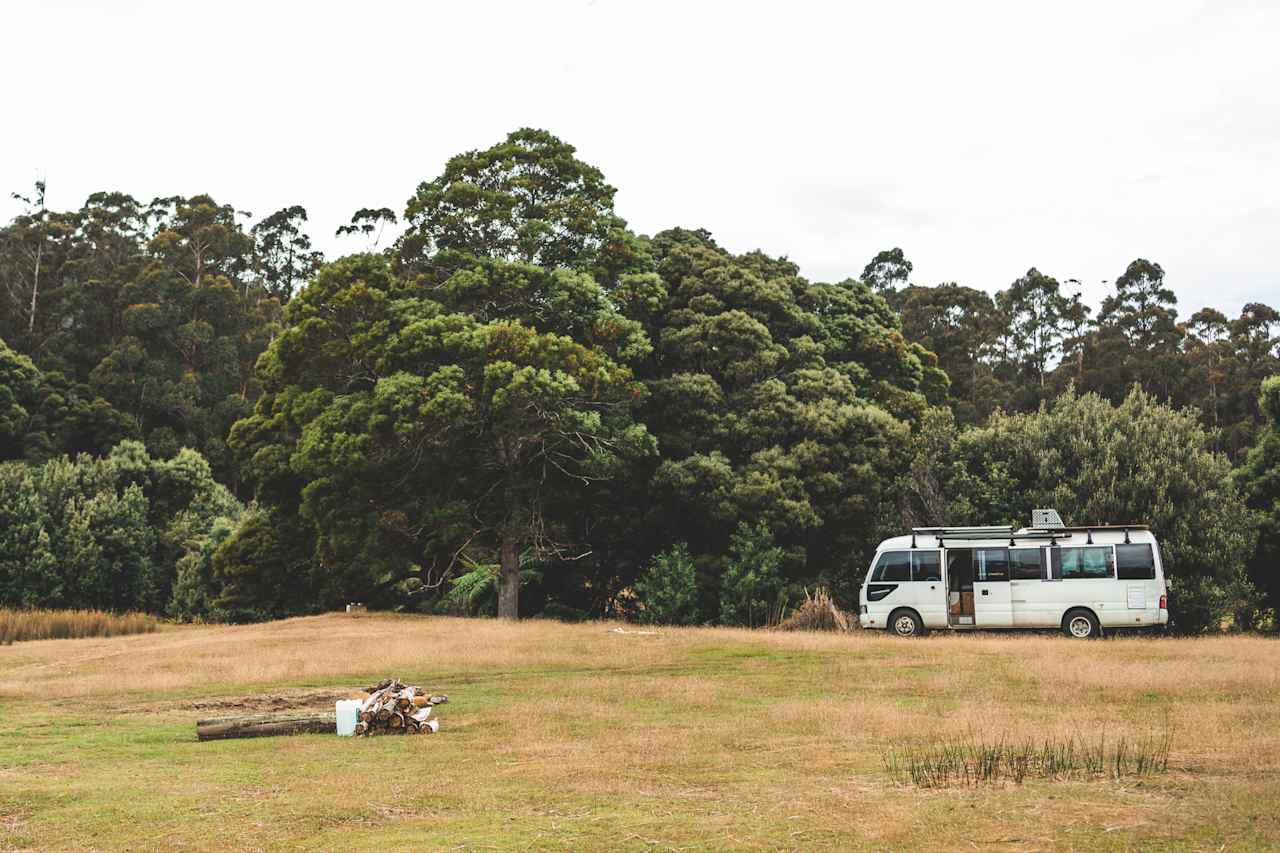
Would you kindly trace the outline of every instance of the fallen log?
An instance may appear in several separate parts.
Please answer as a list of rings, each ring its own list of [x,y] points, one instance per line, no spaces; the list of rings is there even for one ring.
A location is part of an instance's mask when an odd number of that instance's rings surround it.
[[[333,735],[336,731],[336,719],[333,713],[310,715],[255,715],[239,717],[226,717],[197,720],[196,725],[197,737],[199,741],[313,733]]]

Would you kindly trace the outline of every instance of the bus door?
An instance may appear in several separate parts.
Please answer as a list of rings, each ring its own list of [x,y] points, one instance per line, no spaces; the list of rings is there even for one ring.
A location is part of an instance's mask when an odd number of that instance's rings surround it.
[[[939,550],[919,549],[911,552],[913,584],[910,584],[915,606],[926,626],[932,628],[946,627],[947,622],[942,567]]]
[[[973,550],[973,595],[976,625],[980,627],[1013,627],[1008,548],[986,548]]]

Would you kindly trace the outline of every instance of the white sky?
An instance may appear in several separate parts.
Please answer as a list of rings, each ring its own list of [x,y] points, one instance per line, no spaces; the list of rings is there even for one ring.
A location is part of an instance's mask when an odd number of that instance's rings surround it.
[[[402,208],[418,182],[438,175],[450,154],[495,143],[518,126],[541,126],[570,142],[618,188],[617,210],[644,234],[677,225],[709,228],[728,249],[786,254],[817,281],[855,276],[878,250],[900,245],[914,263],[917,284],[953,280],[995,292],[1034,265],[1060,279],[1080,278],[1094,304],[1131,258],[1142,256],[1163,264],[1185,317],[1206,303],[1234,313],[1248,300],[1280,305],[1280,4],[1272,2],[1042,2],[718,3],[597,0],[568,2],[148,2],[144,0],[48,0],[0,4],[0,81],[4,81],[0,217],[19,210],[6,196],[47,175],[51,207],[77,207],[93,190],[118,189],[139,197],[206,192],[259,217],[296,202],[310,210],[312,237],[330,256],[361,247],[331,236],[358,206]]]

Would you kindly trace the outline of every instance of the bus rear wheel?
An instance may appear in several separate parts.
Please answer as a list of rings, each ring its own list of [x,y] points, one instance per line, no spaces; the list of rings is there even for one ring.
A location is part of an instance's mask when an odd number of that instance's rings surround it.
[[[923,623],[918,614],[911,610],[903,609],[892,612],[888,625],[890,631],[898,637],[913,637],[923,635],[925,631]]]
[[[1101,633],[1100,625],[1095,615],[1090,611],[1083,609],[1076,609],[1067,612],[1063,619],[1062,630],[1066,636],[1076,639],[1090,639],[1099,637]]]

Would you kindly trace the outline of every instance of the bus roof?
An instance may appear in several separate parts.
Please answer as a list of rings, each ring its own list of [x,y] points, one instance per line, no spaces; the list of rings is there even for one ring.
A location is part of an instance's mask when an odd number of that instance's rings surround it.
[[[880,543],[877,550],[891,550],[917,548],[960,547],[1009,547],[1011,540],[1014,546],[1033,547],[1054,543],[1067,546],[1124,544],[1127,540],[1133,544],[1155,544],[1156,538],[1146,525],[1104,525],[1106,526],[1060,528],[1051,530],[1024,528],[1017,530],[1010,528],[917,528],[910,534],[889,538]]]

